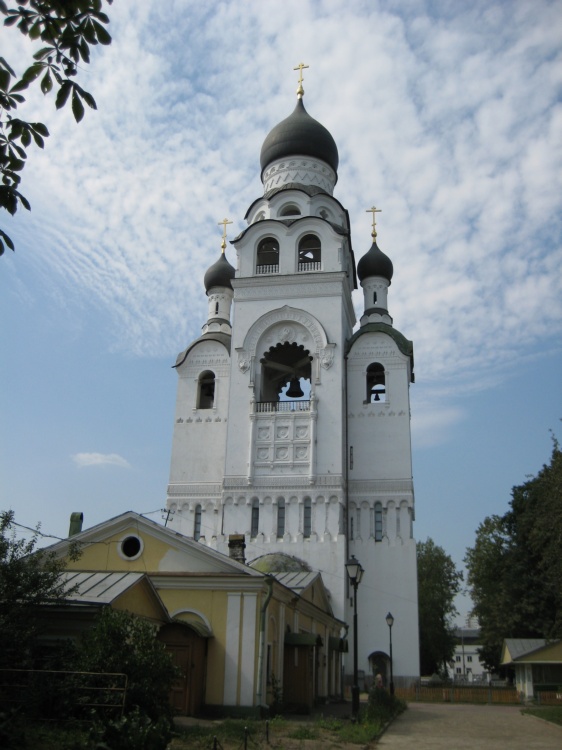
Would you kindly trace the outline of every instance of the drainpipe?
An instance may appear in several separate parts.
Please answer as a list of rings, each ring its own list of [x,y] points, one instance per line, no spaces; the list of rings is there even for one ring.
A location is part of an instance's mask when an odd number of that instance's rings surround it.
[[[266,611],[273,594],[273,583],[274,579],[271,575],[267,575],[265,582],[268,588],[265,600],[261,608],[260,627],[260,633],[258,659],[258,683],[256,693],[256,702],[259,707],[265,704],[262,701],[263,667],[266,632]]]
[[[344,659],[343,655],[340,655],[340,698],[342,702],[345,700],[344,693],[344,678],[345,674]],[[347,640],[348,631],[350,626],[344,623],[343,628],[345,632],[343,636],[342,635],[342,640]]]

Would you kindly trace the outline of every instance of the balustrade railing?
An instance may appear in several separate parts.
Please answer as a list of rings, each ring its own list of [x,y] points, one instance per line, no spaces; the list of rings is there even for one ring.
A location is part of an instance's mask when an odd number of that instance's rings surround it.
[[[285,401],[263,402],[255,402],[255,409],[256,413],[294,412],[305,412],[310,411],[310,400],[304,400],[300,401]]]
[[[298,262],[298,271],[303,272],[316,271],[321,270],[321,261],[316,261],[314,262]]]
[[[256,266],[256,274],[258,275],[271,274],[275,274],[279,272],[279,264],[270,264],[268,265],[260,265]]]

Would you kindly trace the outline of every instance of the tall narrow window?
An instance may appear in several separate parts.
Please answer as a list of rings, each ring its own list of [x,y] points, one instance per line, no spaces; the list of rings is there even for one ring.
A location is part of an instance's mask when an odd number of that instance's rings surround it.
[[[310,498],[305,498],[304,502],[303,511],[303,536],[308,539],[311,535],[312,517],[312,506]]]
[[[310,234],[305,236],[299,241],[298,252],[298,271],[309,271],[320,270],[321,266],[321,241],[317,236]]]
[[[378,502],[374,505],[375,523],[375,541],[382,541],[383,532],[382,523],[382,504]]]
[[[198,504],[195,509],[194,522],[194,537],[195,541],[199,541],[201,534],[201,528],[202,508],[200,504]]]
[[[256,274],[263,274],[278,273],[279,269],[279,244],[277,239],[272,237],[268,237],[261,240],[257,248],[256,269]]]
[[[259,525],[259,500],[255,497],[252,502],[251,517],[251,537],[255,537],[258,535]]]
[[[215,395],[215,376],[213,372],[209,371],[205,371],[199,376],[198,388],[197,409],[208,409],[213,408]]]
[[[286,512],[285,501],[283,498],[279,498],[277,505],[277,532],[276,534],[277,538],[282,538],[285,533],[285,522]]]
[[[383,365],[379,363],[374,363],[367,366],[366,380],[367,392],[366,403],[382,402],[386,401],[386,392],[385,373]]]

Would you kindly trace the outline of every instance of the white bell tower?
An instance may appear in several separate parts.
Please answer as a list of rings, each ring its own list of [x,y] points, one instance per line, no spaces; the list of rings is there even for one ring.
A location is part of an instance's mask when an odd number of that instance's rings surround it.
[[[171,527],[228,555],[229,536],[244,534],[248,563],[271,554],[270,571],[277,572],[286,564],[321,572],[336,616],[351,623],[352,601],[344,564],[353,553],[366,570],[359,591],[359,667],[368,677],[384,668],[384,653],[388,652],[387,611],[392,609],[395,619],[395,683],[419,676],[415,543],[412,537],[413,506],[408,385],[413,378],[412,344],[392,328],[386,298],[392,275],[392,262],[374,245],[357,267],[365,295],[365,310],[358,332],[351,295],[357,284],[348,213],[334,196],[339,158],[336,143],[325,127],[308,115],[303,103],[302,70],[294,112],[270,131],[263,144],[260,157],[264,193],[248,207],[246,229],[232,241],[237,256],[236,273],[223,252],[204,277],[210,315],[201,336],[179,355],[176,365],[179,378],[168,500]]]

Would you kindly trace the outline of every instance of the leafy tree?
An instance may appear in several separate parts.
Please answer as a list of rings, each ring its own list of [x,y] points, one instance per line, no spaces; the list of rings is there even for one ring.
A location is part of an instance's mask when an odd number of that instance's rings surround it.
[[[94,628],[88,631],[82,642],[81,647],[74,661],[74,668],[89,672],[108,672],[125,673],[128,678],[125,712],[138,710],[153,721],[170,716],[169,693],[177,671],[163,643],[157,640],[154,625],[127,612],[106,608]]]
[[[9,8],[6,0],[0,0],[0,13],[5,16],[4,26],[16,28],[31,40],[43,44],[33,55],[33,62],[18,80],[13,68],[4,57],[0,57],[0,170],[2,178],[0,185],[0,206],[14,216],[20,203],[29,211],[30,203],[19,190],[21,174],[26,162],[28,148],[33,141],[40,148],[44,148],[44,139],[50,134],[43,123],[25,121],[15,116],[16,110],[26,101],[22,93],[34,82],[38,82],[43,95],[56,93],[55,106],[60,109],[70,102],[75,121],[80,122],[84,115],[84,104],[96,110],[95,99],[75,81],[79,66],[90,62],[90,47],[98,44],[107,45],[112,41],[106,27],[110,20],[102,10],[103,0],[20,0],[17,6]],[[0,256],[6,247],[14,250],[13,240],[0,228]],[[104,0],[110,5],[114,0]]]
[[[479,620],[483,645],[481,655],[488,670],[498,670],[502,643],[505,638],[545,637],[550,638],[562,637],[562,451],[554,438],[551,462],[522,485],[513,487],[510,508],[503,516],[492,516],[485,519],[477,529],[475,545],[467,550],[465,560],[468,571],[468,581],[474,606],[473,611]]]
[[[56,559],[53,553],[37,550],[38,532],[34,534],[30,540],[17,539],[15,533],[13,511],[0,512],[0,641],[2,645],[0,652],[0,667],[25,667],[31,664],[34,642],[40,628],[39,606],[63,601],[68,592],[60,578],[60,574],[65,565],[65,561]],[[74,546],[71,551],[71,555],[75,560],[79,552]]]
[[[457,611],[453,600],[460,590],[463,573],[457,570],[453,561],[443,548],[435,544],[429,537],[426,542],[418,542],[417,549],[418,587],[420,644],[420,661],[422,674],[446,672],[446,665],[454,655],[455,643],[453,618]]]

